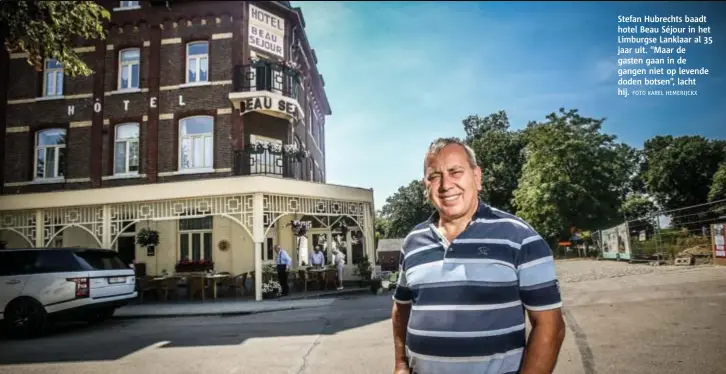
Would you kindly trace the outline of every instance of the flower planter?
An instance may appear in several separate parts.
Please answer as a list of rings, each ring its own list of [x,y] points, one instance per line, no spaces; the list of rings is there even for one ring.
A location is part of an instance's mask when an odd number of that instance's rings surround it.
[[[277,293],[273,292],[268,292],[270,293],[263,293],[263,299],[273,299],[279,297]]]
[[[179,263],[175,266],[175,270],[177,273],[194,272],[203,272],[211,270],[214,268],[214,263],[209,262],[205,263],[195,263],[191,262],[189,263]]]

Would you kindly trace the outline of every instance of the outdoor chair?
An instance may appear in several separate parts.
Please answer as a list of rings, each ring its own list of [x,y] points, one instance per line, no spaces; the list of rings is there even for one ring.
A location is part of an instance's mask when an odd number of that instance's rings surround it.
[[[136,287],[139,299],[139,303],[143,303],[144,295],[148,292],[155,292],[156,288],[152,277],[147,276],[137,277],[136,283]]]

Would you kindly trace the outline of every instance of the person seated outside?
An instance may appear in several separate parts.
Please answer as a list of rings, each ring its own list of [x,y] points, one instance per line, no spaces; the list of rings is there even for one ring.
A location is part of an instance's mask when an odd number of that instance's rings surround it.
[[[313,253],[311,253],[310,258],[310,262],[311,266],[316,267],[324,267],[325,265],[325,256],[323,252],[321,251],[319,246],[316,246]]]

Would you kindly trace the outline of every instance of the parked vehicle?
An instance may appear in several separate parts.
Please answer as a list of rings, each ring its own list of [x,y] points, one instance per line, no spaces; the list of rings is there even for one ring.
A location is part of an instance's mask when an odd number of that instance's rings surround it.
[[[111,317],[116,309],[125,305],[137,296],[134,270],[121,259],[115,251],[103,249],[65,248],[44,248],[40,249],[18,249],[0,250],[0,320],[12,335],[18,337],[30,337],[42,334],[49,321],[60,319],[82,319],[90,321],[100,321]]]

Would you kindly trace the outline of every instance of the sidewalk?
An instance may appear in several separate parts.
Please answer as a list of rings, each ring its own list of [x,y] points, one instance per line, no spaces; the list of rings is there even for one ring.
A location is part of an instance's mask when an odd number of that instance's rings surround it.
[[[336,296],[345,296],[370,292],[367,288],[354,288],[350,289],[304,294],[296,294],[272,300],[264,300],[259,302],[249,299],[224,299],[201,301],[175,301],[163,303],[159,302],[154,302],[142,304],[132,304],[118,309],[112,318],[119,319],[159,318],[204,316],[244,315],[287,310],[324,307],[330,305],[336,300]]]

